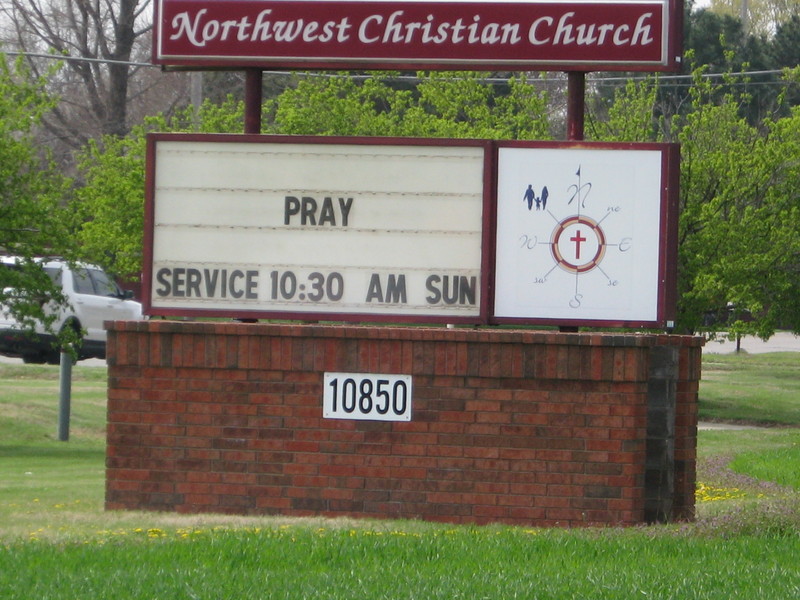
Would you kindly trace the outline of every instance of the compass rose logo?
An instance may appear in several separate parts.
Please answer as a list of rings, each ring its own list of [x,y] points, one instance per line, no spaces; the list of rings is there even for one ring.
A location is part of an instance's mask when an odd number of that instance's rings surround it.
[[[494,298],[495,316],[502,319],[529,318],[545,322],[571,325],[577,321],[614,323],[651,321],[665,272],[662,242],[668,215],[665,152],[645,148],[588,147],[566,144],[536,146],[515,143],[499,148]]]
[[[571,273],[581,274],[589,272],[599,265],[605,255],[606,247],[606,240],[605,235],[598,222],[591,218],[579,215],[575,215],[562,220],[553,231],[550,242],[553,258],[562,269]]]
[[[538,245],[547,246],[554,263],[544,274],[540,271],[532,278],[533,284],[547,284],[553,272],[559,269],[574,277],[575,283],[569,302],[570,307],[578,309],[581,305],[585,294],[579,290],[579,281],[584,275],[597,270],[610,287],[616,287],[619,282],[609,276],[601,265],[610,246],[617,247],[620,252],[626,252],[630,246],[630,238],[625,238],[619,243],[609,243],[602,222],[612,214],[618,214],[619,206],[610,206],[602,218],[596,219],[586,215],[586,201],[592,189],[592,183],[581,181],[581,167],[574,173],[578,181],[568,186],[565,201],[575,212],[565,217],[558,216],[550,209],[542,211],[556,223],[549,236],[549,242],[539,242],[538,236],[523,235],[524,247],[531,249]],[[531,184],[527,192],[530,196]]]

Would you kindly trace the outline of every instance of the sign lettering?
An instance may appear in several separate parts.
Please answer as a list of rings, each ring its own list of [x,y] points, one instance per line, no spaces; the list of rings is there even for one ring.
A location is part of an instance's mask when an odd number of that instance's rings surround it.
[[[638,0],[618,2],[603,0],[565,1],[542,0],[481,2],[409,1],[404,2],[292,0],[229,0],[223,3],[204,0],[158,0],[153,59],[156,64],[199,67],[221,65],[249,67],[344,68],[537,69],[676,70],[681,52],[677,45],[677,0]]]

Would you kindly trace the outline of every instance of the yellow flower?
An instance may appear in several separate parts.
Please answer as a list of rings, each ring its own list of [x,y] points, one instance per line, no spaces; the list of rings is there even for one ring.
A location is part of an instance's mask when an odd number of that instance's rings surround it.
[[[695,494],[696,501],[701,503],[740,498],[746,496],[746,493],[737,488],[724,488],[714,487],[701,482],[698,482]]]

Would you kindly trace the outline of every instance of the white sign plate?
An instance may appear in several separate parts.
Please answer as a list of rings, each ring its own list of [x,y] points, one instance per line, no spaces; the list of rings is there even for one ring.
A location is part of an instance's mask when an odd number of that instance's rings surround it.
[[[658,321],[663,270],[662,249],[665,212],[664,149],[615,149],[504,147],[499,149],[498,170],[496,269],[494,315],[498,318],[548,320],[558,323],[599,321],[611,323],[654,322]]]
[[[410,421],[412,409],[412,377],[408,375],[375,374],[330,372],[324,374],[323,417],[333,419],[392,421]]]
[[[151,314],[173,315],[203,313],[213,316],[298,317],[307,314],[325,314],[330,318],[398,316],[430,318],[443,321],[476,320],[481,316],[483,224],[487,144],[476,142],[429,143],[413,142],[316,141],[312,144],[285,138],[233,136],[174,136],[160,134],[150,139],[153,173],[151,180],[152,259],[146,272],[146,307]]]

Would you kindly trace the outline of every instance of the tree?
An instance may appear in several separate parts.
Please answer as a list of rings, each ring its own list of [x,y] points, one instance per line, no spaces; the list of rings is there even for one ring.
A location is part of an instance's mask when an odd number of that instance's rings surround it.
[[[610,102],[603,96],[595,98],[587,120],[587,136],[591,139],[602,141],[650,142],[663,140],[663,132],[655,115],[656,111],[658,86],[656,78],[651,77],[644,79],[627,81],[624,87],[617,88]],[[603,117],[597,118],[598,113]]]
[[[800,14],[793,16],[788,20],[779,25],[773,38],[770,50],[775,65],[782,67],[793,67],[800,64]]]
[[[134,122],[139,122],[147,114],[168,113],[176,107],[188,105],[188,77],[184,74],[164,74],[149,64],[151,32],[150,0],[7,0],[3,10],[11,31],[5,35],[5,46],[25,53],[30,69],[36,78],[49,72],[48,89],[59,98],[58,104],[44,117],[45,143],[57,152],[60,162],[71,169],[73,165],[73,153],[84,147],[89,139],[100,139],[103,135],[124,136]],[[51,71],[52,57],[63,57],[63,67],[55,73]]]
[[[686,49],[683,66],[683,73],[689,75],[702,66],[706,76],[739,73],[740,77],[723,79],[716,76],[716,82],[725,84],[714,87],[718,98],[729,92],[740,93],[745,89],[749,99],[746,105],[746,113],[751,123],[756,123],[776,108],[779,86],[774,85],[776,77],[768,72],[774,68],[770,53],[770,41],[764,36],[747,34],[739,18],[725,14],[720,15],[705,8],[686,14],[684,24],[684,40]],[[681,81],[661,86],[658,94],[665,113],[680,112],[682,107],[691,105],[689,94],[690,87]],[[747,72],[765,72],[757,79]]]
[[[776,27],[798,13],[800,6],[799,0],[711,0],[711,10],[717,14],[735,17],[743,22],[745,31],[758,35],[770,35],[775,31]]]
[[[796,108],[789,117],[763,119],[758,128],[746,122],[740,115],[740,107],[748,98],[730,94],[714,106],[706,100],[715,93],[709,82],[696,82],[693,93],[694,107],[679,135],[684,161],[681,180],[681,278],[679,291],[682,302],[682,319],[688,329],[699,328],[703,311],[729,305],[740,311],[724,327],[733,334],[751,333],[769,338],[780,325],[797,326],[800,316],[795,292],[798,288],[797,268],[800,261],[800,199],[797,194],[800,124]]]
[[[45,273],[35,262],[36,257],[49,254],[64,254],[67,247],[66,224],[60,203],[69,189],[48,157],[40,155],[32,137],[33,131],[45,113],[53,107],[53,101],[44,91],[46,82],[42,79],[35,79],[19,60],[11,66],[4,55],[0,55],[0,248],[7,253],[20,258],[16,269],[0,269],[0,304],[27,327],[32,329],[36,319],[45,323],[49,321],[43,310],[43,299],[59,300],[59,292]]]
[[[792,18],[778,26],[777,30],[770,46],[770,51],[774,67],[779,68],[794,68],[800,65],[800,15],[794,15]],[[800,103],[800,87],[795,77],[786,77],[787,81],[794,85],[787,86],[787,102],[791,107]]]

